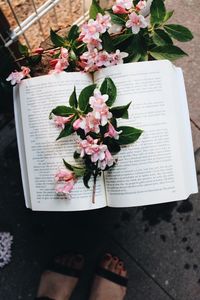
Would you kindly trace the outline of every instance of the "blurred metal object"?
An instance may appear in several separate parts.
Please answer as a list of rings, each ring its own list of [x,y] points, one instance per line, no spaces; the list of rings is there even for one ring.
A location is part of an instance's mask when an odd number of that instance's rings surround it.
[[[56,21],[56,22],[58,26],[58,17],[56,11],[56,5],[61,1],[59,0],[48,0],[43,4],[39,7],[37,7],[36,2],[35,0],[31,0],[31,2],[33,6],[34,12],[23,21],[21,22],[16,13],[11,0],[8,0],[7,2],[9,6],[15,20],[18,26],[8,33],[8,38],[4,40],[4,46],[8,48],[18,39],[18,37],[22,35],[29,49],[31,50],[31,46],[26,34],[26,32],[33,24],[37,22],[41,33],[45,40],[45,36],[41,21],[41,18],[47,13],[52,10],[53,10],[53,15]],[[81,17],[75,22],[76,23],[85,18],[86,13],[91,3],[91,0],[82,0],[82,9],[81,7],[82,12],[80,12]],[[68,5],[70,10],[70,14],[72,18],[73,16],[73,0],[66,0],[66,5]],[[74,23],[74,19],[73,21],[72,19],[72,23]]]

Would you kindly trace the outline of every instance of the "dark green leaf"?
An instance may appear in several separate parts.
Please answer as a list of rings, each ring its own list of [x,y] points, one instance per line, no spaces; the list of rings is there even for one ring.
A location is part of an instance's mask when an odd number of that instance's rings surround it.
[[[77,25],[73,25],[70,29],[69,33],[68,34],[68,39],[69,41],[73,41],[77,39],[79,35],[79,27]]]
[[[65,123],[65,128],[62,130],[60,134],[56,140],[58,140],[62,138],[66,137],[72,134],[74,131],[73,127],[71,123],[67,123],[66,125]]]
[[[89,103],[89,99],[93,94],[96,87],[96,84],[92,84],[94,85],[90,85],[84,88],[81,92],[78,99],[79,107],[80,109],[86,113],[88,109]]]
[[[169,44],[173,44],[172,40],[171,39],[168,34],[164,31],[160,29],[156,29],[152,37],[154,43],[158,46],[163,46]]]
[[[75,150],[73,157],[74,155],[74,159],[76,159],[80,158],[80,153],[79,153],[76,151]]]
[[[103,15],[104,15],[104,10],[101,8],[96,0],[92,0],[92,3],[90,7],[89,13],[89,17],[93,19],[96,19],[97,14],[100,13]]]
[[[115,85],[111,78],[107,77],[108,78],[105,78],[100,88],[101,93],[103,94],[107,94],[109,97],[106,103],[109,107],[112,106],[116,99],[117,94],[117,90]]]
[[[117,130],[122,130],[122,132],[119,136],[119,140],[118,141],[120,145],[126,145],[134,142],[139,138],[143,131],[139,129],[127,126],[122,126],[117,128],[119,129]]]
[[[158,24],[162,23],[165,17],[166,13],[165,5],[163,1],[164,0],[153,0],[153,1],[150,8],[151,18],[150,17],[151,25]]]
[[[174,12],[175,11],[170,11],[166,12],[164,20],[164,22],[167,22],[172,16]]]
[[[101,35],[103,49],[107,51],[108,52],[112,52],[116,49],[114,48],[113,39],[112,41],[111,37],[107,31],[106,32],[102,34],[102,37]]]
[[[29,55],[28,48],[27,46],[20,43],[19,42],[18,47],[19,51],[21,55],[26,56],[28,56]]]
[[[141,54],[139,53],[133,53],[132,55],[128,54],[130,55],[124,59],[124,63],[133,62],[138,62],[140,60],[141,56]]]
[[[71,107],[73,107],[77,108],[78,103],[76,93],[76,89],[74,86],[74,89],[69,99],[69,103]]]
[[[168,25],[164,25],[164,28],[167,33],[173,38],[177,40],[182,42],[186,42],[191,40],[193,39],[193,35],[190,30],[183,26],[175,24],[170,24]]]
[[[117,106],[110,109],[110,111],[112,114],[114,118],[123,118],[127,119],[128,117],[128,109],[131,103],[131,102],[126,105],[122,106]]]
[[[113,138],[108,137],[104,139],[104,144],[107,145],[109,151],[113,154],[114,154],[118,153],[121,149],[120,144],[119,146],[118,140],[113,139]]]
[[[90,188],[88,184],[89,181],[91,177],[92,173],[90,170],[87,170],[84,174],[83,179],[84,185],[88,188]]]
[[[57,47],[61,47],[65,45],[66,41],[63,37],[59,36],[56,32],[51,29],[50,34],[51,40],[53,44]]]
[[[112,22],[113,23],[119,25],[124,26],[126,21],[121,17],[115,14],[111,13],[110,14]]]
[[[149,54],[145,53],[143,54],[142,54],[139,60],[140,61],[148,61],[148,55]]]
[[[73,172],[75,172],[73,173],[77,176],[75,177],[80,177],[84,175],[85,171],[85,169],[81,167],[74,166],[68,163],[63,159],[64,164],[66,168]]]
[[[179,48],[179,47],[171,45],[167,45],[165,46],[159,46],[154,48],[150,51],[150,55],[154,58],[158,60],[165,59],[171,60],[172,61],[182,57],[186,55],[187,55],[184,51]]]
[[[75,112],[74,108],[65,106],[57,106],[56,108],[51,111],[50,115],[50,117],[52,113],[53,114],[59,116],[66,117],[75,113]]]
[[[115,37],[114,39],[113,37],[113,44],[116,46],[120,44],[128,39],[132,36],[134,35],[132,34],[123,34],[123,35]]]
[[[34,66],[40,62],[42,57],[41,55],[35,55],[27,57],[27,59],[29,66]]]

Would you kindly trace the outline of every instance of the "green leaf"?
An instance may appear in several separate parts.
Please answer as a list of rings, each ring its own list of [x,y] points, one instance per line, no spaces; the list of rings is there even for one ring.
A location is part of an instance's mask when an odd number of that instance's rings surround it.
[[[63,37],[59,36],[56,32],[51,29],[50,34],[51,40],[53,44],[57,47],[61,47],[65,45],[66,41]]]
[[[130,144],[134,142],[139,138],[143,131],[140,129],[135,128],[127,126],[122,126],[117,128],[118,130],[122,130],[122,132],[119,136],[119,140],[118,141],[120,145],[125,145]]]
[[[79,159],[80,157],[80,153],[79,153],[76,151],[75,151],[73,156],[75,160],[76,159]]]
[[[90,85],[84,88],[81,92],[78,99],[79,107],[82,111],[86,113],[88,109],[89,103],[89,99],[93,94],[96,87],[96,84],[91,84],[93,85]]]
[[[80,177],[84,175],[85,171],[85,168],[74,166],[68,163],[63,159],[64,164],[66,168],[73,172],[75,172],[73,173],[77,176],[75,177]]]
[[[27,46],[20,43],[18,43],[18,48],[21,55],[25,56],[29,56],[28,46],[27,48]]]
[[[140,60],[141,56],[141,54],[139,53],[132,53],[134,54],[130,55],[124,59],[124,63],[133,62],[138,62]]]
[[[171,24],[167,25],[164,25],[164,28],[167,33],[173,38],[177,40],[182,42],[186,42],[191,40],[193,39],[193,35],[189,29],[183,26],[175,24]]]
[[[114,154],[118,153],[121,149],[120,144],[119,146],[118,140],[113,139],[113,138],[108,137],[106,138],[105,138],[103,143],[106,145],[107,145],[109,151],[113,154]]]
[[[159,46],[154,48],[150,51],[150,55],[154,58],[158,60],[165,59],[171,60],[172,61],[183,57],[187,55],[185,52],[178,47],[173,45],[167,45],[165,46]]]
[[[42,57],[41,55],[35,55],[27,57],[27,59],[29,66],[34,66],[40,62]]]
[[[116,99],[117,94],[117,90],[115,85],[111,78],[108,77],[104,79],[103,83],[102,83],[100,88],[101,94],[107,94],[109,97],[107,101],[106,102],[106,103],[109,107],[112,106]]]
[[[88,188],[90,188],[88,184],[89,181],[91,177],[92,173],[90,170],[87,170],[84,174],[83,179],[84,185]]]
[[[131,102],[126,105],[122,106],[117,106],[110,109],[110,111],[112,114],[114,118],[123,118],[128,119],[128,109],[131,103]]]
[[[167,11],[165,15],[165,17],[163,21],[166,22],[171,18],[174,12],[175,11]]]
[[[68,39],[69,41],[73,41],[77,39],[79,35],[79,27],[77,25],[73,25],[70,29],[68,35]]]
[[[148,61],[148,55],[149,54],[145,53],[141,55],[139,61]]]
[[[65,123],[65,128],[62,130],[60,134],[56,140],[58,140],[62,138],[66,137],[72,134],[74,131],[73,127],[71,123],[67,123],[66,125]]]
[[[164,20],[166,13],[165,5],[163,1],[164,0],[153,0],[153,1],[150,8],[151,17],[150,19],[151,25],[163,23],[161,22]]]
[[[51,114],[57,115],[58,116],[67,117],[75,113],[75,112],[74,108],[65,106],[57,106],[56,108],[51,111],[50,116],[51,118]]]
[[[173,44],[173,42],[167,33],[161,29],[156,29],[154,32],[153,36],[152,37],[154,43],[158,46],[163,46],[169,44]]]
[[[110,14],[112,23],[119,25],[124,26],[126,21],[121,17],[115,14],[111,13]]]
[[[128,39],[134,35],[132,34],[123,34],[123,35],[115,37],[114,39],[113,37],[113,44],[116,46],[120,44]]]
[[[108,52],[113,52],[115,49],[113,42],[113,40],[112,40],[110,35],[106,30],[106,32],[102,34],[102,37],[101,35],[103,49],[107,51]]]
[[[100,13],[103,15],[104,15],[104,10],[101,8],[96,0],[92,0],[92,3],[90,7],[89,13],[89,17],[93,19],[96,19],[97,14]]]
[[[76,88],[74,85],[74,89],[69,99],[69,103],[71,107],[73,107],[77,108],[78,103],[77,98],[76,92]]]

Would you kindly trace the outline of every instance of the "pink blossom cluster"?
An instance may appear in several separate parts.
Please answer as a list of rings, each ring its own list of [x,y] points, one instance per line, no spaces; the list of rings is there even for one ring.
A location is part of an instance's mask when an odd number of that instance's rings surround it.
[[[56,173],[55,177],[56,185],[56,193],[59,194],[69,196],[70,191],[72,190],[76,181],[76,179],[73,172],[70,171],[66,169],[61,169]]]
[[[107,32],[105,31],[111,27],[111,18],[109,15],[105,15],[103,16],[102,14],[98,13],[96,17],[96,20],[91,19],[87,22],[82,25],[81,28],[81,32],[79,37],[79,41],[81,41],[87,44],[88,49],[92,49],[96,48],[100,50],[102,47],[101,43],[102,41],[100,38],[100,34]]]
[[[79,65],[83,68],[85,72],[93,72],[98,70],[99,68],[104,67],[112,66],[114,65],[121,64],[123,63],[123,59],[128,56],[128,53],[124,52],[120,52],[120,50],[116,50],[116,52],[112,53],[108,53],[107,51],[103,50],[104,51],[99,51],[95,48],[96,49],[93,49],[83,53],[80,57],[80,60]]]
[[[50,65],[55,68],[48,73],[51,74],[59,73],[64,70],[69,66],[69,60],[68,62],[69,56],[69,54],[67,49],[63,47],[61,47],[60,52],[60,53],[59,57],[50,61]]]
[[[147,4],[147,2],[143,0],[139,1],[135,7],[134,8],[133,1],[131,0],[116,0],[116,2],[113,6],[112,9],[115,14],[128,14],[128,20],[126,23],[126,27],[132,29],[133,34],[138,34],[138,33],[140,30],[140,28],[146,28],[148,25],[148,23],[142,14],[142,11],[146,8]]]
[[[100,125],[105,126],[108,122],[108,120],[112,118],[112,114],[109,110],[109,107],[105,104],[108,99],[108,95],[102,95],[100,91],[97,89],[95,89],[94,94],[89,100],[89,103],[93,111],[88,113],[86,116],[82,116],[73,123],[73,126],[74,130],[78,130],[80,128],[84,130],[85,134],[87,134],[90,132],[94,132],[98,134],[100,131]]]
[[[82,157],[82,158],[86,155],[87,155],[91,156],[91,160],[93,163],[97,163],[99,169],[104,170],[108,165],[109,167],[113,165],[115,161],[107,147],[107,145],[103,144],[98,144],[99,140],[97,139],[93,139],[92,137],[88,136],[87,136],[85,140],[80,141],[78,145],[79,147],[80,157]]]
[[[28,67],[22,66],[21,69],[23,71],[18,72],[18,71],[13,72],[8,76],[6,80],[9,81],[11,81],[11,84],[14,85],[20,83],[22,79],[28,76],[29,76],[30,72],[30,69]]]

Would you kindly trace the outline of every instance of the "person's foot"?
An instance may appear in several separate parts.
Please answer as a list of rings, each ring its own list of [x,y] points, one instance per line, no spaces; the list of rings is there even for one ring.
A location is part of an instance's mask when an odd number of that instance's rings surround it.
[[[39,286],[37,294],[37,297],[47,297],[54,300],[68,300],[70,297],[78,281],[78,277],[75,277],[78,272],[83,268],[84,260],[82,255],[65,255],[55,259],[55,265],[58,271],[50,271],[48,270],[43,273],[41,277]],[[59,273],[59,268],[63,269],[63,272]],[[64,275],[65,269],[67,275]]]
[[[102,276],[98,275],[96,275],[92,286],[91,293],[89,300],[123,300],[125,296],[127,288],[126,287],[124,283],[126,281],[127,277],[127,272],[122,261],[120,261],[118,257],[112,257],[110,254],[106,254],[101,263],[100,266],[103,270],[109,271],[110,275],[111,275],[109,279],[104,278],[103,273],[102,271]],[[118,283],[115,283],[114,280],[112,281],[112,276],[115,280],[115,276],[119,278]],[[123,285],[120,284],[120,279],[122,278]],[[119,277],[114,275],[118,275],[121,277]]]

